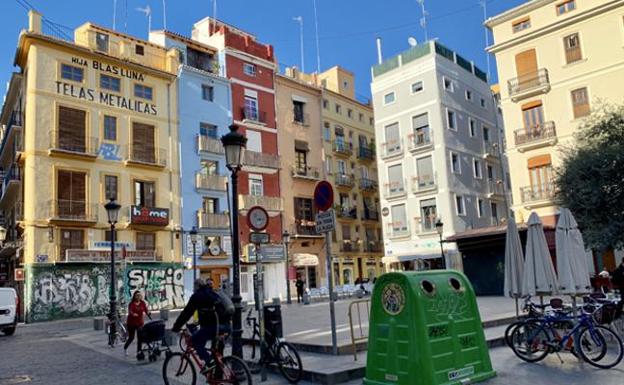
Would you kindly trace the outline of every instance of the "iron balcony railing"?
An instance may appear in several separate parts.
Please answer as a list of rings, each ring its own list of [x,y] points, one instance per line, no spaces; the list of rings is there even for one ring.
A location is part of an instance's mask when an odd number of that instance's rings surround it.
[[[273,169],[279,169],[280,165],[279,155],[267,154],[254,151],[246,150],[245,149],[243,159],[243,165],[253,167],[257,167]]]
[[[248,209],[254,206],[261,206],[269,211],[283,211],[283,198],[279,197],[258,196],[254,195],[239,195],[239,207],[241,210]]]
[[[229,219],[229,215],[221,213],[209,213],[199,210],[198,213],[198,223],[200,228],[207,229],[229,229],[230,223]]]
[[[379,213],[377,210],[371,209],[364,209],[362,212],[362,219],[365,220],[374,221],[378,221],[379,219]]]
[[[365,147],[361,147],[361,145],[358,149],[358,159],[365,160],[374,160],[375,158],[375,151],[373,148]]]
[[[487,181],[488,187],[488,194],[493,195],[504,195],[504,186],[502,181],[500,180],[489,180]]]
[[[99,149],[99,139],[94,137],[87,137],[83,135],[73,134],[75,135],[65,134],[61,134],[61,132],[57,130],[49,130],[50,142],[50,150],[56,152],[70,153],[95,157],[98,153]]]
[[[364,247],[364,251],[370,253],[379,253],[383,251],[383,244],[381,241],[375,240],[368,240],[370,241],[366,241]]]
[[[408,135],[409,143],[409,151],[416,151],[423,150],[432,146],[433,144],[430,132],[419,132],[417,133],[412,133]]]
[[[227,177],[220,175],[209,175],[198,172],[196,175],[196,188],[205,190],[226,191],[227,189],[226,185],[227,181]]]
[[[549,200],[553,199],[555,191],[553,183],[545,183],[545,184],[533,186],[529,186],[521,188],[521,198],[523,203],[527,203],[544,200]]]
[[[211,138],[205,135],[197,135],[197,141],[198,151],[201,152],[216,154],[224,154],[224,148],[221,142],[217,139]]]
[[[398,139],[400,140],[395,140],[382,143],[382,158],[393,157],[391,156],[401,155],[403,152],[403,147],[402,140]]]
[[[366,178],[362,178],[359,182],[359,186],[362,191],[376,191],[378,188],[378,182],[375,180]]]
[[[546,122],[529,127],[520,129],[514,131],[514,137],[516,146],[518,146],[545,139],[553,138],[556,137],[556,132],[555,125],[554,121],[548,121]]]
[[[353,219],[357,219],[357,207],[339,206],[339,205],[335,207],[336,215],[340,218]]]
[[[358,245],[357,241],[351,240],[342,240],[340,243],[340,251],[343,252],[359,252],[360,250],[359,243]]]
[[[483,143],[483,149],[485,158],[486,157],[498,157],[500,154],[500,149],[498,143],[493,143],[488,141]]]
[[[303,219],[295,219],[296,223],[295,229],[295,233],[300,236],[322,236],[316,230],[316,222]]]
[[[350,143],[342,141],[334,141],[334,152],[345,155],[349,156],[352,155],[353,151],[353,147],[352,143]]]
[[[549,74],[547,69],[543,68],[530,73],[508,80],[508,90],[511,97],[516,96],[519,94],[542,88],[545,88],[550,86]]]
[[[354,185],[353,177],[351,175],[343,174],[337,174],[335,177],[335,181],[338,186],[347,187],[353,187]]]
[[[257,123],[266,124],[267,122],[266,111],[261,111],[257,109],[248,107],[241,107],[241,114],[244,120]]]
[[[151,165],[161,167],[166,167],[167,163],[167,152],[165,149],[148,146],[140,145],[128,145],[127,148],[128,148],[126,161],[128,162],[140,164]]]
[[[312,179],[317,180],[321,178],[320,168],[316,167],[308,166],[293,165],[292,170],[292,176],[295,177],[307,179]]]
[[[97,204],[90,204],[82,200],[77,200],[58,199],[49,201],[50,213],[50,218],[52,219],[61,220],[91,222],[97,222],[99,205]]]

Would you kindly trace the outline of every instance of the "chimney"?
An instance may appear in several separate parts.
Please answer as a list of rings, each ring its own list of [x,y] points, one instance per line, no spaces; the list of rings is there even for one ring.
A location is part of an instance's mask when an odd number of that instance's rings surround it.
[[[36,11],[32,9],[28,11],[29,25],[28,31],[30,32],[41,33],[42,31],[42,18],[41,14]]]
[[[381,64],[383,61],[382,57],[381,42],[381,38],[379,37],[376,38],[377,52],[378,60],[378,64]]]

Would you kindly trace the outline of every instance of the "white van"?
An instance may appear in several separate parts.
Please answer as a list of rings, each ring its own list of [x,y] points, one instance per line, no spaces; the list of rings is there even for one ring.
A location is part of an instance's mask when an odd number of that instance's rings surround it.
[[[17,323],[17,311],[19,303],[19,298],[16,292],[13,288],[0,288],[0,330],[6,335],[12,335],[15,331]]]

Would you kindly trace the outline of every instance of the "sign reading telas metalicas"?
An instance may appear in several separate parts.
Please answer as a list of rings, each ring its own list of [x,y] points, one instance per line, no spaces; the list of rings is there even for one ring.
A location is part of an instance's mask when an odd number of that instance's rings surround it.
[[[140,206],[130,206],[130,220],[131,224],[146,225],[160,226],[164,226],[168,225],[169,221],[169,210],[165,208],[144,207]]]

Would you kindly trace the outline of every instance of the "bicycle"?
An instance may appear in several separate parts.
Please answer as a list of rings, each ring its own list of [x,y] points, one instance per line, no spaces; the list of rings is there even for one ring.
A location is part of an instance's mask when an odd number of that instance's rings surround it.
[[[196,385],[197,379],[196,365],[200,370],[200,374],[204,375],[208,384],[213,385],[223,385],[227,384],[238,385],[252,385],[252,378],[249,369],[243,360],[237,357],[231,356],[223,356],[223,352],[225,341],[227,334],[220,334],[212,341],[211,350],[211,361],[208,363],[203,363],[192,347],[191,334],[188,327],[194,327],[191,325],[187,325],[187,329],[182,330],[181,334],[185,341],[186,350],[173,353],[167,351],[165,360],[163,364],[163,377],[165,385],[175,385],[179,384],[190,385]]]
[[[270,332],[265,330],[265,343],[268,342],[265,347],[264,352],[260,348],[260,357],[256,360],[256,346],[255,339],[260,337],[260,329],[256,318],[251,316],[253,309],[250,309],[246,317],[247,325],[253,328],[251,340],[252,346],[250,365],[252,373],[258,374],[263,366],[275,363],[279,369],[284,378],[291,383],[297,383],[303,378],[303,369],[301,359],[295,347],[289,343],[280,338],[273,336]]]
[[[526,315],[522,315],[517,318],[517,320],[508,325],[504,333],[504,340],[507,346],[512,347],[511,336],[515,328],[523,324],[530,319],[538,319],[543,316],[548,312],[553,312],[561,314],[567,314],[571,312],[573,308],[566,307],[564,308],[562,301],[554,297],[549,304],[537,304],[531,301],[531,295],[524,297],[523,311],[527,313]],[[565,327],[570,325],[561,325]],[[551,310],[547,310],[550,306]]]
[[[128,333],[125,325],[122,321],[122,318],[119,311],[117,311],[114,317],[111,312],[107,314],[107,319],[106,326],[105,330],[108,337],[108,344],[112,349],[117,342],[117,338],[123,343],[125,343],[128,337]],[[115,333],[112,333],[112,324],[116,324]]]
[[[624,349],[622,341],[616,333],[609,328],[596,323],[594,319],[594,312],[588,312],[581,308],[581,312],[577,323],[573,325],[570,331],[561,336],[556,330],[558,325],[573,322],[576,318],[565,315],[546,315],[540,318],[526,320],[515,328],[511,335],[511,348],[515,355],[526,362],[537,362],[543,359],[550,353],[556,353],[562,362],[559,352],[565,350],[569,350],[574,353],[578,353],[583,360],[593,366],[604,369],[610,368],[620,363],[624,355]],[[611,360],[605,359],[614,356]]]

